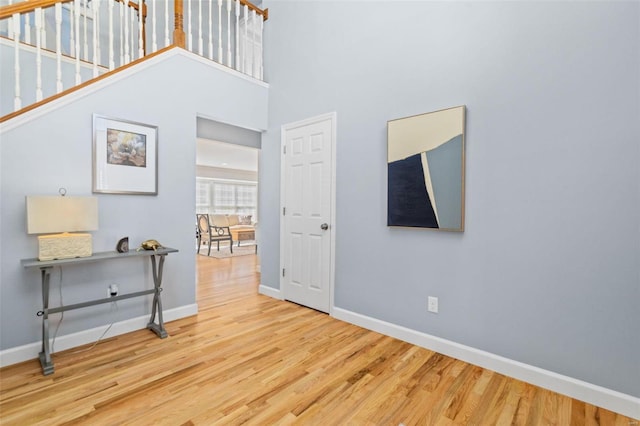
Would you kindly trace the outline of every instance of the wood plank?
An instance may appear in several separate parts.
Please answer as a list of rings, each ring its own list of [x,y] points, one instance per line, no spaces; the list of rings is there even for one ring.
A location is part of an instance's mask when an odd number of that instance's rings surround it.
[[[159,339],[146,329],[108,339],[88,350],[92,345],[55,353],[56,373],[43,377],[37,359],[0,369],[0,424],[5,425],[46,424],[117,424],[230,425],[244,423],[256,425],[320,424],[325,425],[465,425],[469,424],[562,425],[631,425],[634,420],[377,333],[342,322],[318,312],[258,294],[259,275],[255,271],[258,259],[255,255],[218,259],[201,255],[196,257],[199,314],[167,323],[169,338]]]

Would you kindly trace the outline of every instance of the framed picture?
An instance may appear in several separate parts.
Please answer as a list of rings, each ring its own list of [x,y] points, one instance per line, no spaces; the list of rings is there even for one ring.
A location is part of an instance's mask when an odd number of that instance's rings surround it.
[[[110,118],[94,114],[93,119],[93,193],[157,195],[158,157],[157,153],[158,143],[158,127],[135,122]]]
[[[416,227],[448,231],[464,231],[465,132],[465,105],[395,120],[388,121],[388,198],[387,221],[388,226]]]

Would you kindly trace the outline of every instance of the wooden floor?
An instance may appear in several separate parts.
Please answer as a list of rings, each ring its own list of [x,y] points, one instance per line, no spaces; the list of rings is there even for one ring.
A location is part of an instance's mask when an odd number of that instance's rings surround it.
[[[522,425],[631,425],[633,420],[498,374],[331,318],[318,312],[257,294],[256,255],[219,260],[197,255],[199,315],[166,324],[170,337],[162,340],[145,329],[102,342],[89,352],[78,352],[78,348],[54,354],[56,374],[42,377],[38,361],[34,360],[0,370],[0,421],[1,425],[66,424],[110,425],[234,425],[241,424],[262,425],[285,424],[320,425]]]

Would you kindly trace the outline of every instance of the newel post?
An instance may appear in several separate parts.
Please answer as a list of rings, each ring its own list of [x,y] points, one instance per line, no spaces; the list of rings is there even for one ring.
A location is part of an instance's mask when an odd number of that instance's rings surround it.
[[[173,36],[173,44],[179,47],[185,48],[185,35],[183,27],[183,0],[175,0],[174,5],[174,16],[175,26]]]

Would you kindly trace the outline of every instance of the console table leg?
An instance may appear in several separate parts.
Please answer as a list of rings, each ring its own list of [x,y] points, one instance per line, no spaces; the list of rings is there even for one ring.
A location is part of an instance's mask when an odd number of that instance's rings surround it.
[[[151,259],[155,291],[153,300],[152,311],[149,323],[147,324],[147,328],[151,330],[161,338],[166,338],[168,335],[164,327],[163,318],[161,296],[161,292],[162,274],[164,262],[166,255],[159,255],[160,260],[156,269],[156,255],[150,255]],[[156,310],[158,314],[158,323],[155,324]]]
[[[42,350],[39,354],[39,357],[42,369],[44,375],[48,375],[54,373],[54,368],[50,353],[49,342],[49,322],[48,318],[49,300],[50,268],[41,268],[42,286],[43,309],[42,312]]]

